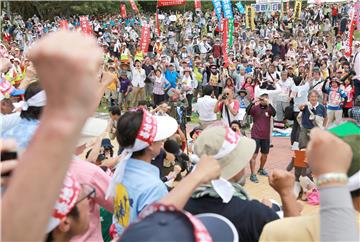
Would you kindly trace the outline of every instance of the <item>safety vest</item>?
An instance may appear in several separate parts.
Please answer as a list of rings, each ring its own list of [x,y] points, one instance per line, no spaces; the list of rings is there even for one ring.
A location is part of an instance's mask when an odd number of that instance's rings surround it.
[[[144,52],[142,51],[137,51],[135,55],[135,60],[143,61],[144,57]]]
[[[122,53],[121,51],[120,58],[121,62],[128,62],[129,60],[128,50],[126,48]]]

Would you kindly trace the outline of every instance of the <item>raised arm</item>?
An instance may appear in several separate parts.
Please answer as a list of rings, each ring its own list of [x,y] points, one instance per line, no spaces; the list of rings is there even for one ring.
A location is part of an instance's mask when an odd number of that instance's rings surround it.
[[[55,33],[50,33],[36,43],[30,51],[29,56],[35,67],[42,86],[47,94],[47,104],[44,108],[39,126],[28,148],[20,158],[21,165],[15,169],[10,183],[2,199],[2,220],[7,222],[2,224],[2,240],[7,241],[39,241],[43,240],[49,220],[55,201],[58,197],[78,139],[82,128],[87,118],[92,114],[97,84],[97,73],[102,55],[101,49],[97,47],[95,39],[73,32],[60,31]]]

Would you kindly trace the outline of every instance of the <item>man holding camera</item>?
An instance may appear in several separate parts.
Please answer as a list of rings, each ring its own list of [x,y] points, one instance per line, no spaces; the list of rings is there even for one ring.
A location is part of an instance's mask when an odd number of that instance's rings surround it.
[[[275,117],[276,112],[273,106],[270,104],[268,94],[264,93],[252,104],[248,108],[248,114],[253,117],[253,125],[251,131],[251,136],[256,142],[256,149],[254,154],[250,162],[250,166],[251,172],[250,180],[255,183],[259,182],[255,173],[256,159],[260,149],[261,154],[260,161],[260,167],[257,173],[264,176],[268,176],[267,172],[264,168],[266,162],[270,147],[270,139],[271,117]]]
[[[222,120],[222,121],[226,126],[230,126],[231,122],[235,120],[238,120],[239,109],[240,107],[239,102],[238,100],[234,98],[234,92],[233,90],[229,88],[225,88],[223,94],[218,96],[218,100],[215,106],[214,113],[221,112]]]

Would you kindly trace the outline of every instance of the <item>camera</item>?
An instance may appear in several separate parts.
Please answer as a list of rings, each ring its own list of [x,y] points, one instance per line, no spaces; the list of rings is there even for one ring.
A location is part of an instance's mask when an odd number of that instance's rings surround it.
[[[223,95],[222,98],[222,100],[226,100],[227,99],[227,95]]]

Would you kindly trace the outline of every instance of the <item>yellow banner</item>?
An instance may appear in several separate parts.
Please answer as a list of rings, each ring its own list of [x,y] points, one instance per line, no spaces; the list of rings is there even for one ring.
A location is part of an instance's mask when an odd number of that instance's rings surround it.
[[[247,29],[250,28],[250,21],[251,23],[250,19],[252,10],[252,8],[249,4],[248,6],[246,6],[245,16],[246,26]]]
[[[251,30],[254,31],[255,29],[255,8],[253,7],[251,7],[251,18],[250,16],[251,22]]]
[[[302,0],[296,0],[294,10],[294,18],[299,19],[300,19],[301,13],[302,4]]]

